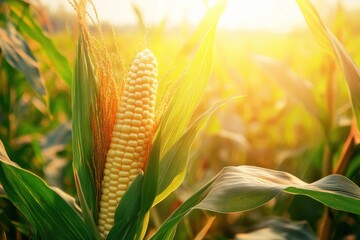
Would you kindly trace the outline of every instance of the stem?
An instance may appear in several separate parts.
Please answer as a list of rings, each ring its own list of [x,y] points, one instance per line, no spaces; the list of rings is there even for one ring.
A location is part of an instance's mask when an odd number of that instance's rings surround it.
[[[328,116],[329,123],[328,128],[330,130],[332,127],[334,123],[335,115],[335,107],[336,85],[335,77],[336,75],[336,63],[333,59],[329,64],[328,78],[327,85],[326,98],[327,102],[328,114],[329,118]]]
[[[344,174],[349,163],[349,161],[350,159],[355,146],[355,143],[354,138],[352,134],[349,134],[348,138],[347,138],[343,148],[341,152],[340,158],[334,170],[334,173],[337,174]]]
[[[327,207],[325,207],[323,217],[322,217],[319,229],[319,240],[326,240],[331,239],[331,230],[330,232],[332,225],[332,215],[329,208]]]
[[[332,166],[333,156],[333,152],[330,146],[330,144],[327,140],[324,150],[323,157],[322,162],[323,160],[322,169],[322,176],[324,177],[332,173]]]
[[[322,165],[322,176],[325,177],[333,172],[333,151],[330,144],[330,134],[334,124],[335,112],[335,103],[336,89],[335,85],[336,67],[336,63],[333,59],[329,63],[330,68],[328,72],[327,90],[326,95],[327,100],[328,116],[328,120],[329,120],[327,128],[326,139],[326,144],[324,150],[323,160]],[[330,239],[332,221],[330,217],[331,209],[325,207],[323,215],[319,229],[319,239],[321,240]]]
[[[12,114],[11,108],[16,104],[12,101],[17,97],[12,95],[15,93],[11,90],[12,88],[12,84],[10,80],[9,82],[9,79],[13,79],[12,73],[9,69],[6,62],[3,58],[4,57],[0,56],[0,85],[2,89],[1,90],[0,97],[2,97],[0,107],[2,108],[0,111],[0,115],[2,114],[4,118],[2,123],[1,123],[4,128],[5,130],[6,128],[5,135],[6,135],[4,141],[7,137],[7,141],[4,142],[5,146],[7,143],[10,147],[12,144],[12,135],[14,128],[14,122],[12,118]]]
[[[324,177],[333,172],[332,166],[333,160],[333,152],[330,145],[330,134],[334,124],[335,114],[335,104],[336,88],[335,83],[336,85],[336,73],[337,69],[336,66],[336,61],[334,60],[330,60],[327,65],[329,67],[327,76],[328,82],[327,80],[326,98],[327,102],[328,118],[327,131],[325,134],[326,138],[326,145],[324,151],[322,169],[322,176]]]
[[[330,216],[330,210],[329,208],[325,206],[323,215],[321,221],[318,234],[319,236],[319,240],[325,240],[330,239],[332,222],[329,216]],[[322,173],[323,178],[332,172],[332,167],[333,153],[330,146],[328,139],[327,138],[326,144],[324,150],[323,158]]]
[[[341,154],[338,161],[333,173],[338,174],[344,174],[346,170],[350,160],[353,152],[356,145],[355,132],[356,130],[355,119],[352,123],[350,131],[345,143],[342,149]]]
[[[337,163],[337,164],[332,172],[335,174],[344,174],[346,170],[352,155],[355,147],[359,140],[355,119],[353,119],[350,131],[342,149],[341,154]],[[332,218],[331,209],[325,207],[324,213],[320,224],[319,231],[319,240],[323,240],[330,239],[331,235],[332,223]],[[327,154],[329,154],[327,151],[328,143],[327,145],[324,152],[324,159]],[[332,167],[327,165],[326,170],[328,167]],[[323,171],[326,168],[324,167]]]

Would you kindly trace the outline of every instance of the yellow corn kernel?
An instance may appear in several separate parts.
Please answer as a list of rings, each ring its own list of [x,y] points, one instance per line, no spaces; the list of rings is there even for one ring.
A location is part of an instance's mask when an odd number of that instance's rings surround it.
[[[103,186],[101,198],[98,226],[102,239],[107,236],[114,222],[114,218],[115,210],[121,198],[131,182],[146,165],[146,159],[151,133],[155,119],[155,96],[157,85],[157,63],[155,57],[149,49],[146,49],[137,54],[131,66],[124,88],[120,103],[119,103],[109,152],[108,152],[104,171]]]

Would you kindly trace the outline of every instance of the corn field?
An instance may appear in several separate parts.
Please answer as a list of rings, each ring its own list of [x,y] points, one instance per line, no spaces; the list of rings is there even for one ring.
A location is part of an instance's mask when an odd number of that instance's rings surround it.
[[[175,28],[166,28],[167,18],[150,27],[142,15],[147,9],[133,3],[133,14],[137,19],[137,25],[127,29],[111,27],[102,22],[93,1],[71,0],[65,3],[73,10],[61,19],[66,24],[59,30],[48,20],[56,15],[39,6],[39,1],[0,0],[0,240],[47,239],[71,240],[132,239],[232,239],[236,240],[259,239],[360,239],[360,60],[360,9],[346,9],[341,1],[332,9],[331,18],[323,16],[311,0],[292,1],[302,15],[305,27],[295,28],[288,32],[225,30],[218,25],[228,6],[227,0],[205,1],[206,12],[197,26],[184,22]]]

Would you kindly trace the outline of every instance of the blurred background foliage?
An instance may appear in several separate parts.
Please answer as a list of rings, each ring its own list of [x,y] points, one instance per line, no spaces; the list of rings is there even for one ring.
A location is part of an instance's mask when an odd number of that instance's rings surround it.
[[[244,95],[242,100],[234,102],[216,113],[205,130],[197,139],[192,149],[192,157],[185,182],[176,192],[152,210],[151,226],[156,227],[189,196],[225,166],[249,164],[288,172],[308,182],[315,181],[324,175],[323,162],[330,158],[331,167],[335,167],[351,128],[352,114],[350,101],[344,78],[335,61],[320,48],[308,28],[295,28],[285,34],[263,31],[232,31],[219,28],[217,34],[213,74],[198,112],[202,112],[215,102],[236,95]],[[37,3],[17,1],[0,1],[0,138],[4,144],[10,158],[22,167],[31,171],[45,179],[51,186],[58,187],[75,196],[72,166],[71,139],[71,110],[69,78],[74,61],[77,30],[74,13],[59,9],[56,13]],[[211,216],[217,216],[204,239],[246,239],[276,232],[291,233],[294,228],[312,236],[316,232],[325,207],[308,197],[282,194],[263,207],[247,212],[224,215],[195,210],[181,223],[175,239],[194,239],[208,221],[213,221]],[[111,54],[118,48],[123,62],[130,62],[135,52],[145,46],[151,48],[158,59],[160,80],[173,70],[177,55],[181,50],[185,51],[194,27],[185,22],[177,28],[165,28],[166,18],[155,27],[147,28],[141,17],[142,8],[138,7],[133,9],[138,18],[138,27],[117,27],[105,22],[102,26],[103,35]],[[360,64],[360,9],[347,10],[339,1],[325,20],[327,25],[346,48],[356,63]],[[0,233],[4,232],[15,239],[28,239],[26,221],[5,197],[0,197]],[[360,239],[360,218],[356,215],[336,211],[332,211],[331,215],[335,223],[332,230],[334,239]],[[28,76],[21,66],[14,65],[6,55],[5,47],[14,36],[23,43],[15,46],[28,57],[20,64],[33,66],[38,72]],[[342,173],[360,186],[360,148],[355,145],[352,149],[348,166]],[[31,78],[41,78],[44,92],[32,84]],[[188,50],[187,54],[191,60],[194,53]]]

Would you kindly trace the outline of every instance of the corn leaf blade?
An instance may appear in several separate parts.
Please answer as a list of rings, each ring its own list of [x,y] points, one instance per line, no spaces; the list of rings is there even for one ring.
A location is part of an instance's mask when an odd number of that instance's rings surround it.
[[[178,59],[185,59],[192,50],[197,46],[199,41],[206,35],[211,26],[216,25],[221,16],[225,9],[227,4],[227,0],[218,0],[214,5],[213,7],[209,7],[207,12],[206,14],[198,26],[195,30],[191,37],[182,48],[179,54],[178,55]]]
[[[132,9],[134,13],[136,16],[139,29],[141,29],[141,31],[145,33],[146,31],[146,25],[144,20],[143,15],[139,7],[134,3],[130,4],[132,5]]]
[[[46,95],[46,93],[44,81],[40,74],[38,63],[36,59],[32,53],[27,43],[23,38],[16,30],[14,25],[8,22],[4,29],[0,28],[0,47],[3,55],[7,62],[15,69],[23,73],[25,77],[28,81],[34,90],[38,95],[42,97]]]
[[[266,74],[272,79],[278,83],[290,96],[294,96],[304,107],[305,109],[321,123],[324,125],[324,116],[315,100],[313,93],[312,84],[306,80],[299,77],[293,72],[287,68],[282,64],[271,58],[263,56],[256,56],[254,59],[256,63],[262,70]]]
[[[21,33],[24,33],[41,45],[42,49],[49,59],[53,65],[55,70],[59,75],[67,84],[71,85],[72,72],[69,64],[67,60],[56,47],[53,43],[45,34],[40,25],[36,22],[31,13],[30,8],[30,4],[25,1],[14,0],[16,1],[9,1],[9,3],[12,7],[12,10],[10,14],[12,22],[14,22],[18,28]]]
[[[188,163],[189,159],[189,155],[190,149],[198,133],[208,118],[210,116],[218,109],[225,104],[229,102],[238,98],[239,97],[234,97],[219,102],[211,107],[211,108],[199,117],[180,138],[169,150],[160,161],[159,169],[158,182],[157,195],[153,205],[155,205],[160,202],[165,198],[172,192],[178,188],[182,182],[185,176]]]
[[[234,167],[226,167],[214,178],[209,183],[194,194],[179,207],[162,225],[151,239],[160,239],[172,232],[180,220],[193,209],[200,209],[223,213],[237,212],[250,210],[262,206],[276,196],[281,192],[293,194],[299,194],[308,196],[322,203],[331,208],[356,214],[360,214],[360,188],[344,176],[338,175],[330,175],[319,180],[313,183],[306,183],[289,173],[245,165]]]
[[[305,187],[299,186],[294,186],[284,189],[284,193],[285,192],[293,194],[298,194],[305,195],[311,197],[320,202],[332,208],[357,214],[360,214],[359,204],[360,200],[360,194],[359,187],[354,183],[345,177],[341,175],[331,175],[323,178]],[[334,199],[333,192],[339,193]],[[326,190],[329,189],[329,192]]]
[[[45,182],[37,176],[27,171],[16,166],[8,157],[0,140],[0,181],[3,186],[7,196],[12,202],[25,216],[31,225],[34,239],[39,236],[44,240],[50,236],[54,239],[92,239],[88,232],[85,225],[80,216],[71,206],[66,203],[64,199],[53,190],[47,186]]]
[[[322,21],[320,17],[315,8],[309,0],[296,0],[297,3],[308,25],[312,31],[318,41],[325,51],[336,57],[340,65],[345,77],[350,95],[351,100],[352,104],[352,108],[356,119],[358,129],[360,129],[360,71],[358,67],[354,61],[348,53],[345,48],[340,42],[327,27]]]
[[[208,192],[210,187],[214,180],[211,180],[209,183],[194,194],[179,207],[177,208],[175,212],[170,215],[168,219],[164,222],[163,223],[154,235],[150,238],[151,240],[166,239],[172,239],[175,235],[177,225],[182,219],[184,217],[192,210],[197,203],[201,202],[201,200],[205,197]]]
[[[167,89],[169,81],[173,81],[182,78],[184,74],[184,69],[187,69],[189,66],[189,55],[197,50],[203,41],[209,30],[215,24],[216,24],[225,8],[228,0],[218,0],[214,7],[209,9],[204,17],[200,23],[192,34],[190,38],[182,47],[171,66],[175,66],[159,83],[157,94],[158,97],[164,96],[164,91]],[[158,25],[157,33],[163,32],[163,29],[166,23],[166,19],[165,17],[161,24]]]
[[[254,226],[255,230],[251,232],[238,234],[237,233],[236,237],[242,240],[263,239],[281,239],[286,240],[284,239],[301,240],[316,240],[317,238],[315,234],[310,227],[306,221],[291,221],[286,219],[276,218],[264,222]]]
[[[198,35],[198,31],[205,32],[205,34],[193,60],[183,78],[178,83],[165,112],[163,118],[160,128],[162,128],[162,139],[163,145],[161,151],[161,156],[178,140],[188,125],[191,117],[193,113],[200,101],[211,74],[214,62],[214,51],[216,27],[218,20],[222,13],[223,5],[219,5],[215,8],[220,10],[211,13],[212,21],[207,21],[205,25],[200,25],[200,30],[196,31],[197,34],[196,39],[201,39]],[[169,75],[168,78],[178,77],[176,70],[174,73]],[[180,60],[180,65],[182,70],[187,65],[183,65],[184,60]],[[180,120],[178,116],[182,116]]]

